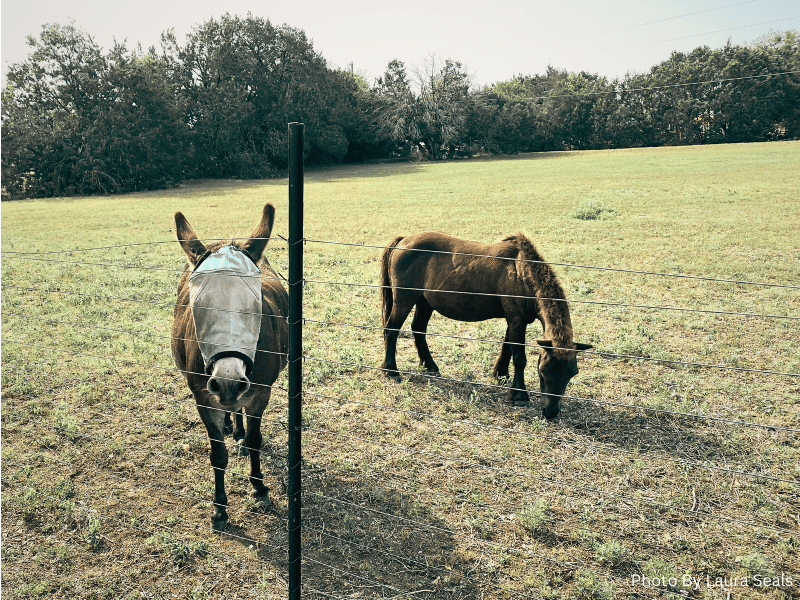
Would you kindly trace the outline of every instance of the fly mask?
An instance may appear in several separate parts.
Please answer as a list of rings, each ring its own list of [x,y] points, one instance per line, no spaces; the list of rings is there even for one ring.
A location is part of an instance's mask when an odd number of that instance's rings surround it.
[[[244,361],[247,375],[252,371],[260,332],[262,309],[261,271],[249,256],[234,246],[227,244],[214,253],[207,253],[196,266],[189,279],[190,301],[196,332],[202,355],[206,374],[211,374],[214,362],[225,357],[237,357]]]

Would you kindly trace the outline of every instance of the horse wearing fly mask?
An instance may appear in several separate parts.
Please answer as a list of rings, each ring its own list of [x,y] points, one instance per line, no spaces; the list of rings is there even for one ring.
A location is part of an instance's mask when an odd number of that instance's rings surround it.
[[[260,221],[249,238],[242,243],[216,242],[207,246],[201,242],[182,213],[175,213],[176,235],[189,261],[179,280],[172,332],[171,350],[176,366],[184,375],[208,434],[211,447],[210,461],[214,472],[215,487],[212,523],[215,530],[225,530],[228,517],[224,478],[229,459],[223,437],[233,424],[233,438],[241,443],[240,454],[250,456],[250,480],[255,498],[268,504],[268,488],[264,483],[260,465],[261,417],[269,402],[272,386],[286,363],[288,336],[288,296],[276,273],[263,256],[273,225],[275,210],[271,204],[266,204]]]

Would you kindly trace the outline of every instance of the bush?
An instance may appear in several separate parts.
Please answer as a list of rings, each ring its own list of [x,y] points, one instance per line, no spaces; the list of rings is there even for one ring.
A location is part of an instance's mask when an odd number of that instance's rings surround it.
[[[590,600],[612,600],[614,597],[614,590],[613,585],[600,579],[596,574],[589,572],[581,572],[575,583],[575,589],[578,596],[582,598],[586,598]]]
[[[522,509],[518,516],[519,521],[523,528],[532,533],[541,533],[547,529],[547,521],[546,512],[548,508],[547,500],[540,499]]]
[[[586,200],[577,205],[568,213],[568,217],[580,220],[612,220],[616,218],[618,212],[613,207],[606,205],[604,201]]]
[[[596,547],[595,554],[596,558],[599,564],[611,567],[617,567],[627,562],[630,557],[630,552],[622,544],[615,540],[607,542]]]

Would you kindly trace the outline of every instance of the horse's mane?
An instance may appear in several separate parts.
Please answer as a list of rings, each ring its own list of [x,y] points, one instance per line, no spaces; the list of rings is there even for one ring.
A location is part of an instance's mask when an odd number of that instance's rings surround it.
[[[520,231],[501,240],[510,243],[517,248],[517,258],[524,262],[517,262],[517,272],[531,295],[537,298],[540,316],[546,331],[552,338],[553,346],[559,348],[569,348],[574,347],[571,320],[568,306],[563,288],[557,276],[553,270],[544,260],[539,252],[526,234]]]

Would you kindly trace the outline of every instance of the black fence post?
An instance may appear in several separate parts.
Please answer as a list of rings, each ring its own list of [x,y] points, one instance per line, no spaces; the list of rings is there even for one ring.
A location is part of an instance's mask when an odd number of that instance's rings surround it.
[[[288,384],[288,479],[287,486],[288,508],[288,582],[289,600],[301,600],[301,459],[302,379],[302,302],[303,278],[303,153],[304,123],[289,123],[289,266],[288,273],[289,295]]]

